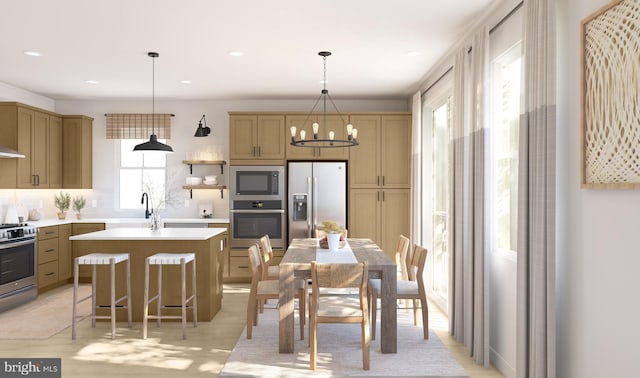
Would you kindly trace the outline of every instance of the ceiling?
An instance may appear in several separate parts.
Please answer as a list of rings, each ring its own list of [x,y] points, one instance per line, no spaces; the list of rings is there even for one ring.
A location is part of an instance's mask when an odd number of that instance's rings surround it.
[[[276,99],[317,97],[322,87],[323,66],[318,51],[327,50],[333,53],[327,60],[326,70],[328,91],[334,98],[387,99],[408,97],[415,91],[427,72],[438,60],[495,0],[406,0],[394,1],[372,0],[327,0],[314,2],[303,0],[22,0],[3,2],[0,18],[0,81],[54,99],[149,99],[155,83],[156,99]],[[160,54],[154,63],[147,54],[151,50]],[[41,57],[25,56],[24,51],[38,51]],[[229,56],[229,51],[241,51],[245,54],[239,57]],[[155,64],[155,82],[152,75]]]

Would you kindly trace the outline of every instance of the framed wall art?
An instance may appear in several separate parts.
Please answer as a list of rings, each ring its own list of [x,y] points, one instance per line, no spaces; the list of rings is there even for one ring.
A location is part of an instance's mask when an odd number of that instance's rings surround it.
[[[581,30],[581,183],[582,188],[602,189],[617,188],[640,188],[640,0],[614,0],[582,21]]]

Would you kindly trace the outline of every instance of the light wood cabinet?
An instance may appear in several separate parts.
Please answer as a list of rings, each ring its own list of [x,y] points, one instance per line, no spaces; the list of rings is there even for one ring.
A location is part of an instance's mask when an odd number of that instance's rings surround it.
[[[18,159],[17,166],[17,188],[61,188],[61,143],[62,139],[60,117],[55,116],[25,107],[17,106],[18,120],[18,151],[26,155],[24,159]]]
[[[92,189],[92,126],[93,118],[85,116],[75,115],[62,117],[62,144],[63,148],[62,153],[62,187],[72,189]]]
[[[307,115],[298,114],[294,115],[285,115],[286,128],[285,132],[288,136],[286,146],[286,154],[287,160],[347,160],[349,157],[348,152],[348,148],[343,147],[329,148],[304,147],[291,145],[290,140],[291,136],[290,131],[291,126],[296,126],[296,138],[300,139],[300,131],[304,130],[306,134],[305,139],[313,139],[313,133],[312,126],[313,122],[318,122],[320,126],[319,131],[319,139],[329,139],[328,134],[329,131],[334,131],[335,135],[334,138],[345,140],[347,135],[345,122],[349,122],[349,115],[328,115],[314,114],[307,118]]]
[[[368,238],[373,240],[390,258],[394,259],[394,248],[400,234],[410,235],[410,207],[411,193],[410,189],[371,189],[354,189],[350,190],[349,209],[349,236],[356,238]]]
[[[411,115],[351,115],[351,122],[358,130],[358,139],[360,146],[349,148],[350,176],[350,188],[411,188]]]
[[[26,158],[16,159],[0,159],[0,188],[26,189],[91,188],[92,145],[91,128],[91,118],[82,116],[64,116],[16,102],[0,102],[0,145],[10,148],[24,154]],[[80,127],[64,127],[70,118],[82,121]],[[79,129],[82,134],[74,134]]]
[[[246,164],[271,164],[280,165],[284,164],[285,154],[285,119],[283,115],[230,114],[230,163],[239,165]]]
[[[71,224],[58,225],[58,277],[60,281],[71,279],[73,275],[72,267],[73,261],[71,247],[71,243],[69,239],[71,235]]]
[[[42,227],[38,229],[37,238],[38,268],[38,288],[39,292],[43,292],[52,289],[68,282],[72,275],[72,257],[69,238],[71,234],[71,224],[63,224],[65,225]]]
[[[222,243],[221,248],[222,254],[221,259],[218,260],[219,264],[218,268],[219,270],[220,283],[229,276],[229,237],[230,239],[229,230],[229,223],[209,223],[208,226],[210,228],[222,228],[226,229],[226,232],[222,234],[222,238],[221,239]]]
[[[58,283],[59,279],[59,250],[58,241],[59,231],[58,226],[52,226],[48,227],[43,227],[38,230],[37,239],[38,269],[38,288],[39,292],[48,287]]]

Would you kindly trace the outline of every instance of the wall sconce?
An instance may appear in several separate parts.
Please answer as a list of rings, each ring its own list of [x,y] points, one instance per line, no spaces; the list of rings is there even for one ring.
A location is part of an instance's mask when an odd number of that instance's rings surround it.
[[[203,115],[198,124],[198,127],[194,135],[196,137],[205,137],[209,135],[211,131],[211,130],[208,126],[207,128],[206,122],[205,115]],[[203,125],[203,120],[204,122],[204,128]]]

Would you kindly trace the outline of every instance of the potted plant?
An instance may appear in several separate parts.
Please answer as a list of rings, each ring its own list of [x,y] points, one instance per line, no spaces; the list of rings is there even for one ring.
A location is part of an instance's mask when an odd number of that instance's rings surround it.
[[[69,208],[71,203],[71,198],[70,194],[61,191],[59,194],[54,194],[54,205],[59,211],[57,214],[59,219],[66,219],[66,212]]]
[[[81,219],[81,210],[85,207],[86,203],[86,199],[81,195],[78,196],[73,198],[73,209],[76,213],[76,215],[77,219]]]
[[[322,222],[324,231],[326,232],[326,238],[329,250],[338,250],[340,243],[343,239],[343,231],[335,221],[330,220],[326,220]]]

